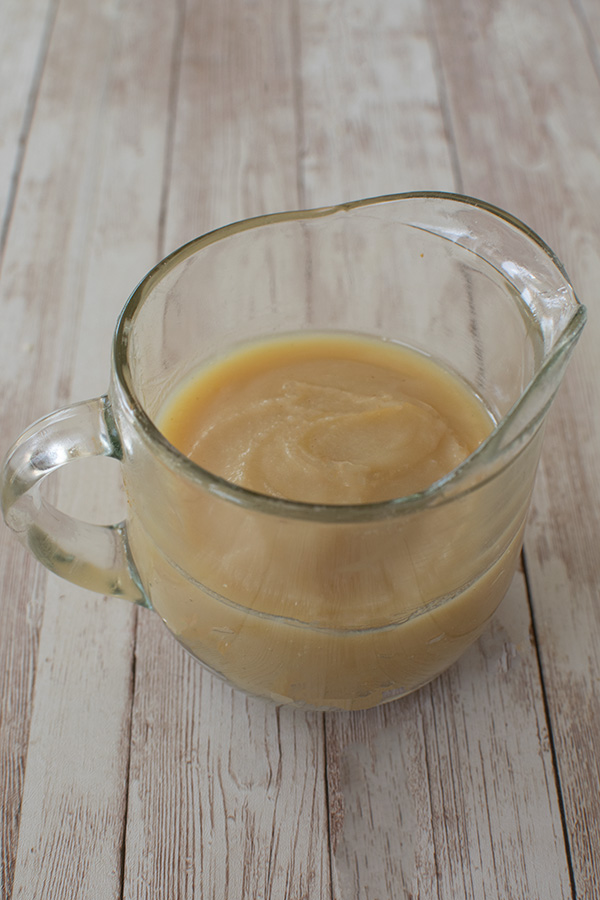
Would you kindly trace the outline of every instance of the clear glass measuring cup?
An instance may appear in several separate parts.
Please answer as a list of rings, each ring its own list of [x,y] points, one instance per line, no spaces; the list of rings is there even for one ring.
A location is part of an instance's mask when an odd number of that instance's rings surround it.
[[[6,522],[44,565],[61,576],[98,592],[115,594],[154,609],[174,635],[196,658],[237,687],[279,702],[317,708],[362,709],[399,697],[432,679],[454,661],[477,638],[507,590],[517,562],[541,444],[544,419],[586,318],[560,262],[538,236],[510,215],[474,199],[441,193],[414,193],[359,201],[336,207],[272,215],[233,224],[192,241],[162,261],[141,282],[124,307],[114,336],[110,386],[106,396],[57,411],[25,432],[10,451],[1,476],[2,506]],[[157,414],[172,390],[204,361],[241,342],[269,336],[308,331],[351,332],[396,341],[425,352],[459,375],[480,397],[498,423],[489,437],[459,468],[418,494],[363,505],[314,505],[255,494],[205,471],[176,450],[156,428]],[[102,454],[120,460],[128,503],[128,520],[106,528],[75,520],[49,505],[37,490],[41,479],[70,460]]]

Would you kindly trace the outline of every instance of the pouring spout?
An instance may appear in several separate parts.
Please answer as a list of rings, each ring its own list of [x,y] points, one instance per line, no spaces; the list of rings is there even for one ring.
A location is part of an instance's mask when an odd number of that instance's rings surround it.
[[[561,383],[576,344],[586,321],[587,315],[586,308],[577,301],[571,317],[565,321],[564,307],[554,307],[549,303],[545,308],[548,312],[540,327],[545,339],[545,352],[535,376],[512,408],[500,422],[490,438],[490,452],[497,454],[512,450],[516,452],[542,424]],[[555,321],[549,321],[553,316]]]
[[[586,321],[586,310],[577,297],[565,268],[551,248],[529,227],[510,214],[481,200],[449,194],[441,205],[432,194],[428,204],[413,207],[417,214],[409,218],[411,227],[447,245],[450,262],[441,279],[453,312],[452,341],[439,342],[436,351],[474,387],[497,421],[497,427],[462,469],[463,486],[472,477],[481,477],[481,466],[495,470],[505,464],[539,429],[564,376],[567,365]]]

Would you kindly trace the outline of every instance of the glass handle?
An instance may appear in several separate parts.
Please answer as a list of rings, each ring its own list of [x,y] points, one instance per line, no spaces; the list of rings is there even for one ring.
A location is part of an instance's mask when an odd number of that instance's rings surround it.
[[[42,419],[22,434],[7,456],[0,479],[0,491],[3,515],[7,524],[37,559],[53,572],[74,583],[100,593],[120,596],[138,604],[147,605],[129,552],[125,522],[110,526],[93,525],[64,514],[47,502],[41,495],[39,488],[41,480],[54,471],[72,460],[100,456],[122,459],[121,443],[112,417],[109,399],[105,396],[64,408]]]

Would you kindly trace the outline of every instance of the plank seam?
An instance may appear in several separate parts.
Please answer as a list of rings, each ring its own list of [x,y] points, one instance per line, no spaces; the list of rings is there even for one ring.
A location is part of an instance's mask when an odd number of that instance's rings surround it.
[[[13,814],[13,825],[14,841],[5,840],[8,823],[4,809],[3,831],[0,852],[0,897],[8,899],[13,897],[15,871],[18,855],[24,787],[28,760],[32,713],[35,702],[35,697],[40,634],[42,629],[45,605],[44,600],[40,600],[41,608],[39,623],[32,636],[31,662],[26,679],[28,683],[28,689],[24,696],[28,713],[28,720],[25,726],[26,736],[23,752],[16,759],[14,768],[16,772],[15,786],[18,797]],[[45,597],[45,587],[48,577],[48,571],[40,566],[35,575],[32,590],[32,597],[37,595]]]
[[[432,848],[436,887],[436,896],[439,900],[440,896],[441,874],[438,854],[434,813],[434,802],[432,784],[432,769],[429,757],[428,745],[424,728],[422,728],[422,733],[424,757],[427,785],[427,790],[432,828]],[[439,759],[439,747],[435,717],[432,685],[430,684],[422,690],[427,692],[428,703],[431,710],[434,730],[434,738]]]
[[[435,17],[431,9],[430,3],[428,3],[429,32],[432,51],[433,70],[437,88],[438,98],[444,131],[450,159],[450,164],[456,191],[464,194],[464,186],[457,145],[456,137],[452,122],[449,99],[435,24]]]
[[[91,152],[85,156],[87,161],[85,168],[83,184],[87,185],[81,194],[89,196],[77,239],[80,243],[81,266],[77,272],[73,296],[84,297],[88,283],[88,276],[94,253],[92,236],[94,232],[101,198],[103,167],[105,162],[107,147],[106,138],[103,138],[103,124],[108,114],[110,102],[109,93],[118,38],[118,19],[124,0],[113,0],[114,23],[111,29],[103,77],[97,110],[89,132],[94,138]],[[76,355],[84,307],[83,303],[77,303],[70,318],[71,340],[65,341],[65,346],[56,375],[56,387],[53,393],[55,405],[62,407],[73,400],[73,365]]]
[[[593,37],[593,32],[590,23],[580,0],[570,0],[570,4],[578,24],[581,30],[583,39],[591,61],[596,77],[600,82],[600,52],[596,43]]]
[[[181,73],[186,13],[186,0],[178,0],[176,25],[174,33],[170,75],[168,113],[164,164],[157,237],[157,259],[161,259],[166,255],[165,241],[168,207],[173,166],[175,134]]]
[[[530,615],[535,657],[537,664],[545,720],[548,731],[549,741],[555,785],[559,807],[560,817],[568,869],[572,900],[577,900],[577,891],[568,829],[566,817],[566,811],[559,771],[558,758],[552,725],[549,703],[546,687],[540,649],[540,644],[534,609],[532,601],[532,594],[525,550],[521,551],[522,562],[525,584]]]
[[[330,810],[331,810],[329,784],[328,750],[327,739],[327,714],[322,712],[322,721],[324,764],[324,773],[325,803],[327,815],[327,833],[329,864],[329,881],[330,889],[329,894],[330,900],[335,900],[333,879],[334,867],[332,832]]]
[[[130,677],[130,691],[129,728],[126,736],[127,756],[124,781],[125,785],[125,799],[123,813],[123,820],[121,836],[121,847],[119,865],[119,899],[124,900],[126,857],[127,833],[129,806],[131,765],[132,749],[131,742],[133,730],[133,711],[136,692],[137,652],[137,640],[139,616],[138,609],[134,609],[133,646],[132,663]]]
[[[60,0],[50,0],[40,44],[40,49],[26,103],[21,130],[19,136],[16,155],[5,208],[0,229],[0,273],[1,273],[6,245],[14,211],[28,141],[49,49]]]
[[[292,52],[292,84],[294,112],[296,135],[296,180],[297,200],[301,208],[306,208],[306,195],[303,166],[305,142],[304,101],[301,67],[302,52],[300,26],[300,15],[298,0],[291,0],[290,5],[291,48]]]

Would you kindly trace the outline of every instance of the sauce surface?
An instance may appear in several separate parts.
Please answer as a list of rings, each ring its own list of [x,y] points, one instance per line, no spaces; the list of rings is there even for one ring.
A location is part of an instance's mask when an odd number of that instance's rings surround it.
[[[173,472],[149,492],[146,482],[154,473],[132,465],[125,474],[131,509],[128,532],[132,553],[145,575],[145,587],[154,608],[185,647],[208,666],[251,694],[322,708],[363,709],[418,688],[456,660],[481,631],[508,588],[518,558],[531,478],[523,467],[535,465],[536,454],[524,456],[507,478],[487,482],[445,504],[418,506],[400,515],[383,516],[364,522],[341,523],[265,514],[253,504],[236,504]],[[169,441],[205,468],[253,490],[299,500],[340,504],[374,501],[421,490],[462,462],[493,429],[492,417],[467,385],[427,356],[392,343],[350,334],[300,334],[242,346],[196,370],[166,401],[157,422]]]
[[[495,424],[481,402],[463,382],[429,357],[397,344],[351,335],[301,334],[248,344],[200,369],[164,406],[158,426],[172,444],[205,469],[253,491],[297,501],[330,504],[348,504],[383,501],[421,491],[453,470],[480,445]]]

